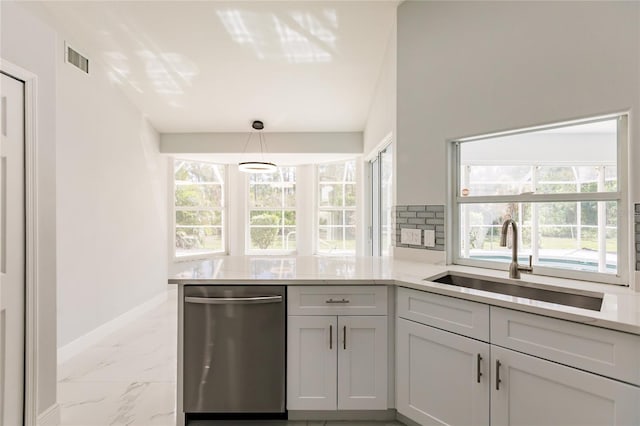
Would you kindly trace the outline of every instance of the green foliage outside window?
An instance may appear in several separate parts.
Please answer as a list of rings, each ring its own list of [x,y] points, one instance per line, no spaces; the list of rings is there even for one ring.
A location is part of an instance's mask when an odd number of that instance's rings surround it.
[[[253,216],[251,221],[253,225],[266,226],[264,227],[256,227],[251,229],[251,239],[254,245],[263,250],[268,249],[273,243],[278,235],[279,228],[277,226],[280,221],[280,217],[276,214],[265,213],[259,215]]]
[[[198,253],[223,250],[223,234],[224,178],[224,166],[201,162],[177,160],[174,163],[174,190],[175,220],[175,247],[177,256],[193,253]]]

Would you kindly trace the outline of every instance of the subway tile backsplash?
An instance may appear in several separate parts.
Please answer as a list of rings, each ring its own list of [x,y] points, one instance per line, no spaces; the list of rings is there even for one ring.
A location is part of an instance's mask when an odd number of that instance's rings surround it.
[[[445,249],[445,205],[399,205],[394,207],[392,217],[394,218],[395,238],[395,247],[401,247],[441,251]],[[424,235],[422,236],[421,245],[409,245],[400,243],[400,233],[402,228],[408,228],[435,231],[435,247],[424,247]]]
[[[636,256],[635,261],[636,259],[635,267],[636,271],[640,271],[640,203],[635,204],[635,227],[634,225],[635,233],[635,248]]]

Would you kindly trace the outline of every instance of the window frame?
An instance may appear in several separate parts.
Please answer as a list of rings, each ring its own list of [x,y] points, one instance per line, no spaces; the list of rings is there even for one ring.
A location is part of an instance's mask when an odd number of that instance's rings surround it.
[[[213,256],[228,255],[229,251],[228,226],[228,211],[229,205],[228,201],[229,173],[227,164],[214,163],[209,161],[195,160],[184,158],[172,157],[170,163],[170,174],[171,188],[169,201],[172,218],[171,221],[171,235],[170,239],[171,249],[171,255],[173,262],[181,262],[207,258]],[[176,213],[178,210],[175,202],[176,190],[175,165],[177,161],[187,161],[195,163],[203,163],[223,167],[223,177],[224,181],[222,185],[223,196],[222,201],[223,205],[221,209],[199,209],[205,211],[221,211],[221,216],[222,250],[213,250],[201,253],[189,254],[178,256],[176,252],[176,226],[177,228]]]
[[[460,206],[465,204],[480,203],[528,203],[595,201],[614,201],[618,202],[617,221],[617,273],[613,274],[572,270],[535,265],[533,274],[547,276],[629,286],[630,251],[629,242],[629,203],[628,189],[629,111],[576,120],[567,121],[476,136],[447,140],[447,161],[449,169],[447,195],[450,208],[447,214],[447,233],[448,237],[447,263],[468,266],[508,271],[509,263],[465,258],[461,257]],[[610,120],[617,119],[617,192],[602,193],[526,194],[463,197],[459,194],[460,160],[460,143],[518,134]]]
[[[358,162],[356,158],[318,163],[314,165],[314,242],[313,252],[320,256],[356,256],[358,251],[358,228],[357,223],[351,227],[344,224],[344,219],[347,211],[352,211],[357,220],[359,211],[358,206]],[[353,251],[322,252],[320,250],[320,229],[324,227],[342,228],[343,233],[343,237],[342,241],[344,245],[347,228],[352,227],[354,231],[354,242],[355,246]],[[345,205],[341,206],[326,206],[323,208],[320,204],[321,200],[320,193],[321,184],[341,185],[344,191],[347,184],[353,184],[357,203],[352,208]],[[320,182],[319,166],[337,164],[345,164],[349,162],[353,162],[354,172],[354,181],[334,181]],[[320,214],[321,211],[335,211],[344,212],[343,220],[343,225],[329,226],[319,224]]]
[[[393,160],[394,152],[392,135],[388,135],[378,149],[374,150],[374,154],[368,159],[367,164],[369,175],[369,189],[370,193],[369,208],[369,241],[370,243],[369,252],[370,256],[392,257],[392,249],[395,244],[395,234],[393,214],[394,209],[393,204],[394,178],[393,174]],[[385,156],[390,156],[391,175],[391,179],[389,183],[389,194],[384,193],[383,169]],[[387,207],[385,203],[385,195],[390,195],[388,211],[382,208]],[[386,214],[388,221],[388,230],[384,226],[384,218]],[[388,246],[384,246],[385,239],[388,239]]]
[[[295,179],[294,183],[295,187],[296,202],[294,208],[285,208],[281,206],[281,209],[267,208],[251,209],[249,200],[251,184],[250,178],[251,174],[244,174],[244,185],[245,190],[244,197],[244,225],[245,249],[244,251],[246,255],[264,255],[268,256],[275,255],[295,255],[298,251],[298,234],[299,212],[297,199],[298,187],[298,165],[285,165],[277,167],[279,171],[282,168],[295,168]],[[292,250],[280,249],[255,249],[251,248],[251,224],[250,226],[251,212],[255,210],[283,212],[286,210],[294,210],[296,217],[295,231],[296,237],[296,248]],[[286,226],[283,224],[279,227],[283,229],[290,226]]]

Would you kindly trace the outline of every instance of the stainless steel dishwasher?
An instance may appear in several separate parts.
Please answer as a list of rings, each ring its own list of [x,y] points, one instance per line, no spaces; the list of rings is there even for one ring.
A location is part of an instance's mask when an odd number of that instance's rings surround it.
[[[239,415],[262,416],[266,418],[286,418],[285,403],[286,361],[286,291],[284,286],[184,286],[183,394],[184,413],[212,414],[210,418],[222,418],[216,415]]]

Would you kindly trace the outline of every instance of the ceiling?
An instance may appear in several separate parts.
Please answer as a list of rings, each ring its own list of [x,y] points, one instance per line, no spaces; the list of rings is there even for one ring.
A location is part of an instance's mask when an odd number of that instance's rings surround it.
[[[159,132],[249,132],[252,119],[264,120],[266,132],[324,132],[363,131],[395,17],[396,1],[274,2],[161,1],[107,2],[85,1],[47,1],[42,3],[52,18],[69,33],[68,43],[91,60],[103,63],[111,80],[123,89]]]

